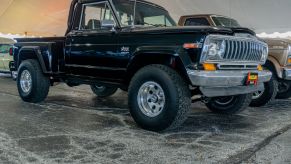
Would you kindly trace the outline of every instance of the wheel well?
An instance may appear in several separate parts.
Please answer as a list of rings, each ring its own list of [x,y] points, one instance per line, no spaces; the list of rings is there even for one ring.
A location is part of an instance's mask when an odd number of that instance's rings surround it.
[[[154,64],[158,64],[165,65],[173,69],[179,73],[182,77],[183,78],[188,82],[190,81],[187,75],[186,69],[185,68],[180,58],[176,56],[171,55],[155,54],[143,54],[133,59],[129,67],[128,68],[128,72],[126,80],[126,86],[128,86],[132,78],[135,74],[137,72],[142,68],[148,65]]]
[[[278,75],[275,67],[273,62],[269,60],[267,60],[264,66],[265,67],[269,69],[273,74],[273,76],[274,74],[277,79],[278,77]]]
[[[22,62],[22,61],[30,59],[36,59],[37,60],[38,59],[35,53],[30,51],[24,51],[20,53],[19,52],[17,67],[19,67]]]

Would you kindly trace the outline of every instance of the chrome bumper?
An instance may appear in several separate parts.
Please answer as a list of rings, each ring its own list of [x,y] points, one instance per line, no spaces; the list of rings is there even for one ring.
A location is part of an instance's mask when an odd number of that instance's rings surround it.
[[[291,69],[284,69],[283,72],[283,79],[287,80],[291,80]]]
[[[193,86],[198,86],[203,95],[209,97],[230,96],[242,94],[246,94],[255,92],[259,90],[264,90],[264,86],[263,83],[268,81],[272,78],[272,73],[268,71],[259,71],[253,70],[255,71],[240,70],[230,71],[226,70],[210,71],[208,71],[188,70],[187,72]],[[247,76],[249,72],[258,73],[259,77],[258,85],[255,86],[253,85],[246,86],[245,84]]]

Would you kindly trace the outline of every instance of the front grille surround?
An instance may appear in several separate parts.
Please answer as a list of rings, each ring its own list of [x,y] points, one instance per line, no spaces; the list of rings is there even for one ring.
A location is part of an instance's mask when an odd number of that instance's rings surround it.
[[[208,35],[205,40],[201,57],[200,63],[217,63],[215,64],[223,63],[229,65],[254,65],[263,64],[266,62],[268,54],[268,46],[266,43],[254,38],[240,37],[235,36],[213,35]],[[215,43],[219,43],[217,42],[223,43],[225,50],[223,54],[217,55],[218,57],[214,59],[209,57],[209,48],[210,44]]]

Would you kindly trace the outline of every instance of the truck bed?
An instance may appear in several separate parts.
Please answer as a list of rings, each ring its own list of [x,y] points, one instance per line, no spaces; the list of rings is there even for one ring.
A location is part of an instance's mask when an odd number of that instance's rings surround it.
[[[62,72],[64,68],[62,67],[64,64],[64,49],[65,37],[46,37],[44,38],[16,38],[17,43],[15,45],[17,48],[14,53],[14,59],[16,68],[18,68],[19,64],[19,53],[23,52],[24,49],[29,48],[36,48],[40,50],[40,55],[42,56],[37,58],[42,58],[44,66],[47,71],[47,73],[57,73]]]

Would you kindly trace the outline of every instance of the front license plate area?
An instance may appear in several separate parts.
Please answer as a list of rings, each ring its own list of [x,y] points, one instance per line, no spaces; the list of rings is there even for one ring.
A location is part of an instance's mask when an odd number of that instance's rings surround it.
[[[259,78],[258,73],[254,73],[250,72],[251,73],[248,73],[246,84],[247,85],[257,85],[258,83]]]

